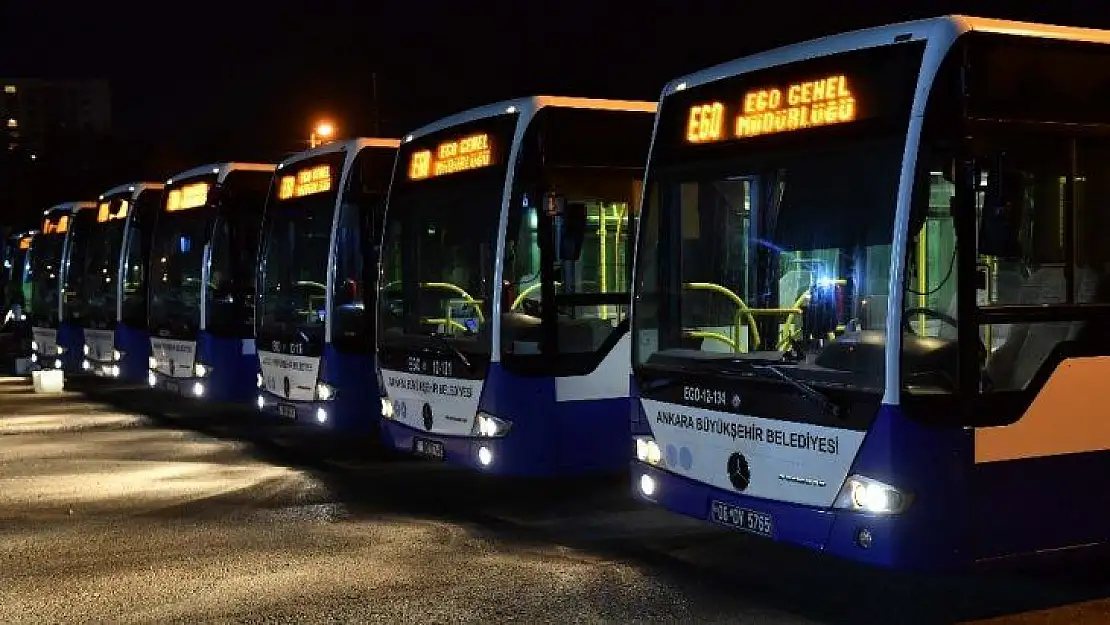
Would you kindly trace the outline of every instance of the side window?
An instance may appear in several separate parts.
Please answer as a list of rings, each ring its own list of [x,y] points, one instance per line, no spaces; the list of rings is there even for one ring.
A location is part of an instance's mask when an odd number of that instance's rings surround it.
[[[370,349],[366,340],[367,312],[364,306],[364,245],[363,208],[359,203],[345,198],[340,207],[335,239],[335,249],[332,342],[343,349],[352,350]]]
[[[928,164],[928,169],[919,173],[912,214],[907,249],[905,288],[903,300],[904,329],[918,336],[943,338],[953,340],[957,339],[957,255],[955,226],[952,209],[956,186],[952,175],[953,159],[941,157]]]
[[[1054,306],[1109,302],[1106,242],[1098,240],[1110,211],[1109,150],[1100,142],[1054,137],[1024,137],[1011,135],[991,146],[980,158],[978,206],[979,219],[978,256],[981,268],[979,302],[984,312],[1003,310],[1008,306],[1036,306],[1049,314]],[[983,387],[986,392],[1025,389],[1062,344],[1080,341],[1084,334],[1097,329],[1088,321],[1024,321],[1019,317],[1014,323],[987,323],[980,326],[980,337],[987,354],[983,363]]]
[[[236,301],[235,287],[236,283],[235,276],[236,252],[233,242],[231,225],[225,220],[220,218],[214,226],[210,242],[210,250],[208,278],[206,286],[207,312],[208,317],[207,326],[210,331],[222,334],[234,331],[237,319],[237,312],[240,308]]]

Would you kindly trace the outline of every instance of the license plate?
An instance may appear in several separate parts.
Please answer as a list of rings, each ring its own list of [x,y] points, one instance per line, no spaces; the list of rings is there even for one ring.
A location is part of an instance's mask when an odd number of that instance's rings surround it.
[[[770,514],[742,508],[719,501],[712,501],[711,508],[711,521],[736,529],[766,537],[771,537],[773,530],[772,518]]]
[[[296,407],[294,405],[281,403],[282,404],[278,404],[278,412],[280,417],[290,419],[296,419],[297,415]]]
[[[444,459],[444,450],[442,442],[419,438],[414,438],[414,452],[419,455],[426,456],[431,458],[440,459]]]
[[[167,391],[175,393],[179,393],[180,387],[177,382],[168,381],[165,385]]]

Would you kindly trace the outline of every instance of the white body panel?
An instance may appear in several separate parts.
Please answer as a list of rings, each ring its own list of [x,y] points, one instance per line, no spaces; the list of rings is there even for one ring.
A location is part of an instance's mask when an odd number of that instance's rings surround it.
[[[315,387],[318,380],[321,357],[297,356],[259,350],[258,354],[265,390],[279,397],[292,401],[312,401],[315,397]]]
[[[56,354],[57,338],[57,330],[52,328],[48,328],[32,327],[32,339],[37,345],[37,352],[41,357],[52,357]]]
[[[112,361],[112,353],[114,349],[114,342],[115,334],[114,330],[107,330],[85,329],[84,334],[85,344],[88,348],[87,359],[93,362],[104,363]]]
[[[186,378],[193,377],[193,370],[195,362],[196,350],[197,345],[195,341],[180,340],[151,337],[152,356],[157,360],[157,373],[177,378]]]
[[[482,389],[483,381],[420,375],[384,370],[385,394],[393,403],[393,419],[409,427],[435,434],[448,435],[471,435]],[[430,415],[424,410],[425,404],[429,407]]]
[[[555,379],[555,398],[557,402],[589,400],[600,400],[614,398],[627,398],[629,394],[629,365],[631,358],[631,334],[626,332],[595,369],[586,375],[559,377]]]
[[[663,453],[662,467],[674,473],[728,491],[738,492],[730,481],[727,469],[730,456],[738,451],[746,458],[750,469],[750,482],[743,494],[805,505],[825,507],[832,505],[864,440],[865,432],[753,417],[647,400],[643,400],[643,407],[656,441]]]

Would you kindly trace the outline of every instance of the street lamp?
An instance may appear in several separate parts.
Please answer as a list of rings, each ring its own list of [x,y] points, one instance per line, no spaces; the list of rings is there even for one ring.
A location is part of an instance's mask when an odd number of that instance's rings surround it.
[[[335,133],[335,128],[333,124],[329,122],[323,121],[316,124],[310,136],[310,147],[314,148],[332,138]]]

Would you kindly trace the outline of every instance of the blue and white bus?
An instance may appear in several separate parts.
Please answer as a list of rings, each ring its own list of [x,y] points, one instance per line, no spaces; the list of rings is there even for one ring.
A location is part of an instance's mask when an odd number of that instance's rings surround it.
[[[380,396],[374,372],[373,299],[376,292],[377,252],[384,204],[399,140],[362,138],[331,143],[293,156],[280,163],[272,183],[263,221],[256,294],[256,341],[258,357],[258,409],[289,422],[354,434],[377,434]]]
[[[672,81],[663,91],[651,153],[638,248],[633,308],[634,488],[639,496],[673,511],[854,560],[895,568],[962,568],[978,562],[1107,542],[1110,457],[1110,412],[1103,391],[1110,376],[1110,247],[1098,239],[1110,224],[1110,32],[961,17],[943,17],[842,34],[742,58]]]
[[[276,165],[227,162],[193,168],[166,181],[160,210],[155,224],[148,268],[148,326],[151,348],[148,377],[149,386],[186,396],[222,402],[247,403],[255,398],[257,364],[253,334],[254,283],[259,231],[266,195]]]
[[[103,377],[139,382],[146,378],[150,353],[150,342],[146,327],[146,271],[153,223],[161,206],[162,183],[138,182],[113,187],[98,198],[97,229],[89,245],[82,271],[84,294],[77,297],[84,307],[84,338],[82,370]]]
[[[631,245],[655,103],[555,97],[531,97],[481,107],[440,120],[407,136],[400,147],[385,215],[378,308],[377,346],[383,389],[383,439],[397,449],[500,475],[557,476],[621,470],[627,467],[629,338],[627,315],[630,301]]]
[[[73,351],[80,352],[80,336],[75,332],[60,332],[63,309],[63,300],[60,296],[67,253],[69,233],[78,212],[95,210],[95,204],[90,202],[69,202],[56,205],[44,211],[42,231],[33,239],[28,268],[29,295],[26,313],[31,324],[32,340],[31,366],[41,369],[66,369],[66,359],[71,359]]]

